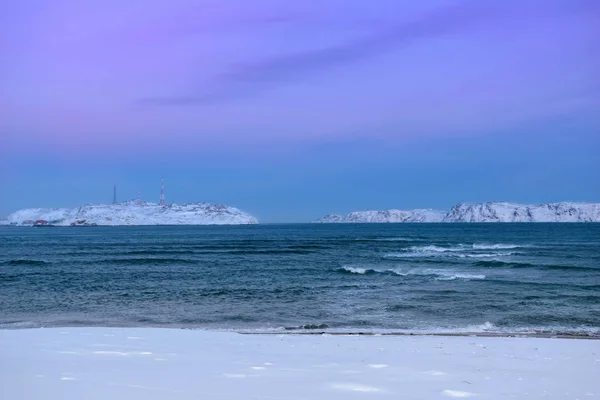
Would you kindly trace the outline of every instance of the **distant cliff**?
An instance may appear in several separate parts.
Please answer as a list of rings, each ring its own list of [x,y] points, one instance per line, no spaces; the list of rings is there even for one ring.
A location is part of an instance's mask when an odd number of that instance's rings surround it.
[[[444,222],[600,222],[600,203],[587,203],[569,202],[551,203],[535,205],[525,205],[513,203],[499,202],[487,202],[489,203],[467,204],[458,204],[453,207],[443,219]]]
[[[565,202],[534,205],[526,205],[502,202],[488,202],[486,203],[468,204],[460,203],[454,206],[449,212],[426,209],[404,210],[358,211],[344,216],[335,214],[326,216],[317,220],[318,223],[401,223],[424,222],[600,222],[600,203]]]
[[[399,223],[422,222],[441,222],[447,212],[428,209],[404,210],[400,210],[390,209],[392,210],[370,211],[360,211],[352,212],[346,216],[336,215],[328,215],[316,221],[323,223]]]

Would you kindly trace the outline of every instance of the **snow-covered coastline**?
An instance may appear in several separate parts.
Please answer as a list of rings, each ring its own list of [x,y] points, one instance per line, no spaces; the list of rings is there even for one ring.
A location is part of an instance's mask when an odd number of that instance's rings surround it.
[[[297,335],[245,335],[229,332],[149,328],[51,328],[44,329],[0,330],[0,392],[5,399],[110,399],[114,400],[191,399],[277,399],[281,400],[374,398],[383,399],[441,399],[454,398],[493,399],[592,398],[600,393],[600,382],[597,378],[599,340],[489,337]]]
[[[106,205],[86,205],[70,209],[66,208],[45,208],[23,209],[10,214],[5,222],[14,225],[48,224],[58,226],[93,226],[150,225],[226,225],[257,224],[258,220],[252,216],[234,207],[205,203],[171,204],[163,206],[155,203],[130,201],[128,202]]]
[[[428,222],[555,222],[600,222],[600,203],[569,202],[549,203],[534,205],[525,205],[516,203],[500,202],[488,202],[472,204],[459,203],[451,208],[450,212],[426,209],[408,210],[382,210],[356,211],[344,216],[335,214],[325,216],[317,220],[318,223],[375,223]]]
[[[336,214],[328,215],[318,220],[317,222],[328,223],[391,223],[430,222],[441,222],[447,212],[429,209],[403,210],[392,209],[377,211],[373,210],[352,212],[345,216],[337,215]]]
[[[444,218],[444,222],[600,222],[600,203],[569,202],[549,203],[534,205],[525,205],[516,203],[500,202],[487,202],[489,203],[466,204],[461,203],[454,206]]]

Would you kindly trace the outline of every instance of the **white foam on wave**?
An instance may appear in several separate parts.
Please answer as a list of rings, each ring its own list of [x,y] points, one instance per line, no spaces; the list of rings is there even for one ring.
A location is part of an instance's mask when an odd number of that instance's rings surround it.
[[[386,258],[396,258],[400,259],[405,258],[435,258],[439,257],[464,258],[483,258],[504,257],[517,254],[513,252],[480,252],[480,250],[507,249],[519,247],[515,245],[495,244],[497,245],[467,245],[461,244],[453,247],[443,247],[435,245],[419,246],[411,246],[399,252],[389,253],[384,256]]]
[[[477,333],[496,332],[500,332],[500,329],[491,322],[487,321],[481,324],[469,325],[460,327],[448,328],[434,328],[426,329],[427,332],[432,333]]]
[[[451,253],[433,252],[429,253],[425,252],[409,252],[405,253],[388,253],[384,255],[384,258],[392,259],[415,258],[435,258],[439,257],[454,258],[484,258],[505,257],[515,255],[514,252],[483,253]]]
[[[351,273],[358,274],[366,274],[367,271],[376,271],[372,269],[370,269],[357,267],[343,266],[341,269]]]
[[[488,250],[507,249],[516,249],[525,246],[513,244],[487,244],[481,243],[483,244],[474,244],[473,243],[472,248],[476,250]]]
[[[414,269],[406,270],[390,268],[381,269],[352,266],[344,266],[339,269],[354,274],[363,275],[370,272],[384,274],[386,273],[404,277],[409,276],[431,276],[438,280],[455,280],[459,279],[466,280],[484,280],[487,276],[480,274],[473,274],[463,273],[459,271],[450,271],[435,269]]]
[[[456,247],[442,247],[434,245],[429,245],[425,246],[413,246],[409,248],[410,251],[415,252],[434,252],[438,253],[455,252],[460,252],[465,250],[465,247],[461,245],[462,246]]]
[[[502,253],[479,253],[465,254],[461,254],[457,255],[457,257],[462,258],[484,258],[503,257],[510,256],[516,254],[513,252],[506,252]]]
[[[486,276],[481,274],[477,275],[469,274],[464,274],[458,273],[456,274],[448,275],[437,277],[436,280],[454,280],[458,279],[471,280],[483,280],[487,277]]]

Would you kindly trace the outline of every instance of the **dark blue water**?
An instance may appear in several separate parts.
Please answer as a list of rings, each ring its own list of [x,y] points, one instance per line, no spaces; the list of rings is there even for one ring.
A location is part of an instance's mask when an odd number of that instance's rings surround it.
[[[219,329],[311,329],[376,331],[481,332],[553,332],[600,335],[600,224],[407,224],[315,225],[267,225],[228,227],[192,227],[0,228],[0,327],[71,326],[162,326]]]

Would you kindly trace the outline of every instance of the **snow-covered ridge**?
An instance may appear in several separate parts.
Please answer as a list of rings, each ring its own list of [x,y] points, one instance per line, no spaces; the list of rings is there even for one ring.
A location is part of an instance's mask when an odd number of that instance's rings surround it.
[[[566,202],[541,204],[537,205],[527,205],[503,202],[485,202],[487,203],[468,204],[460,203],[452,207],[449,212],[425,209],[405,210],[360,211],[351,213],[345,216],[337,215],[328,215],[315,221],[321,223],[374,223],[423,222],[600,222],[600,203]]]
[[[403,210],[390,209],[377,211],[376,210],[352,212],[345,216],[337,215],[328,215],[316,221],[318,222],[325,223],[391,223],[430,222],[441,222],[447,212],[429,209]]]
[[[131,201],[108,205],[86,205],[70,209],[64,208],[37,208],[20,210],[8,216],[8,223],[15,225],[31,225],[38,221],[47,221],[48,224],[62,226],[78,226],[101,225],[109,226],[126,225],[217,225],[240,224],[254,224],[258,223],[256,218],[233,207],[206,203],[172,204],[161,206],[154,203]]]
[[[468,204],[460,203],[454,206],[444,218],[444,222],[600,222],[600,203],[565,202],[541,204],[537,205],[526,205],[514,203],[500,202],[486,202],[488,203]]]

